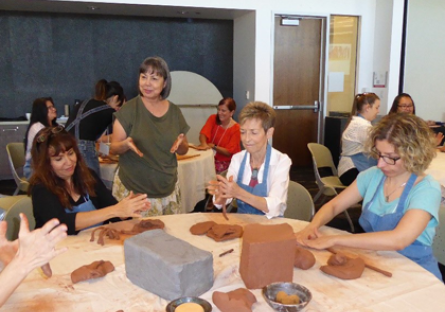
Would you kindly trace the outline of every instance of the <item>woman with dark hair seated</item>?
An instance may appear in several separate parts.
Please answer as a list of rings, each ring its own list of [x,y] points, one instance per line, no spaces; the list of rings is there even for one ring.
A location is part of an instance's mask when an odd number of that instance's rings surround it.
[[[199,138],[200,144],[197,148],[202,150],[213,149],[215,161],[215,168],[217,173],[221,173],[228,169],[232,156],[241,151],[240,142],[240,127],[238,123],[232,119],[236,109],[236,103],[232,98],[228,97],[221,100],[218,105],[218,113],[210,116],[201,130]]]
[[[25,178],[29,179],[32,173],[31,162],[31,151],[33,140],[37,132],[46,127],[55,126],[57,125],[56,121],[57,117],[57,111],[54,105],[53,99],[49,97],[36,98],[33,103],[31,115],[30,122],[25,135],[24,143],[26,152],[25,159],[25,163],[23,171]]]
[[[389,114],[399,113],[403,113],[416,115],[415,103],[410,95],[406,93],[401,93],[395,97],[393,103],[389,112]],[[427,120],[428,125],[436,134],[436,142],[438,146],[442,146],[444,144],[445,136],[444,138],[445,132],[445,127],[437,125],[435,121]]]
[[[94,171],[87,167],[77,146],[75,138],[60,126],[43,129],[37,133],[33,143],[32,158],[36,169],[30,181],[29,195],[32,195],[33,211],[36,223],[36,228],[42,227],[48,220],[56,218],[68,226],[68,235],[76,234],[81,230],[101,224],[105,221],[118,217],[118,218],[141,217],[141,212],[149,209],[149,204],[146,199],[147,195],[143,194],[135,196],[131,193],[128,197],[118,203]]]

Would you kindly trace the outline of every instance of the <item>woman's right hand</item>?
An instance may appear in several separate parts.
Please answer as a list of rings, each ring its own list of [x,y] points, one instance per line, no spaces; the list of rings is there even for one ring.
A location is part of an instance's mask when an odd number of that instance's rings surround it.
[[[306,241],[315,239],[321,236],[321,235],[318,230],[318,228],[309,224],[302,230],[294,234],[297,241],[297,244],[303,246],[307,246]]]
[[[132,138],[131,137],[127,137],[125,140],[125,144],[126,144],[129,150],[131,150],[136,153],[139,157],[143,157],[143,153],[137,148]]]
[[[121,218],[136,217],[142,217],[141,212],[149,210],[151,208],[151,204],[147,199],[147,194],[138,194],[136,195],[131,191],[129,195],[116,205],[116,215]]]
[[[195,147],[197,150],[207,150],[212,148],[206,144],[201,144]]]

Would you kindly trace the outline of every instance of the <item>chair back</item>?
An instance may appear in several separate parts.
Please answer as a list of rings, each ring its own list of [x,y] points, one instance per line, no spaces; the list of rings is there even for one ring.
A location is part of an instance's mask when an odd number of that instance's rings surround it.
[[[13,195],[17,195],[19,191],[27,192],[29,186],[29,182],[21,175],[23,167],[25,163],[25,148],[23,143],[13,142],[15,143],[8,143],[6,146],[11,172],[15,181],[17,185],[17,188]]]
[[[439,214],[439,220],[441,221],[439,225],[436,229],[436,235],[433,242],[433,250],[434,254],[439,262],[444,265],[445,265],[445,225],[443,221],[444,219],[445,221],[445,205],[442,204],[440,207]]]
[[[310,222],[315,212],[314,204],[311,195],[305,187],[298,183],[291,180],[289,183],[287,199],[287,207],[284,213],[284,217],[287,218],[296,219]]]
[[[29,223],[29,227],[32,231],[35,227],[35,221],[33,213],[32,201],[30,197],[26,195],[19,195],[17,196],[9,196],[0,198],[0,208],[5,209],[5,215],[4,219],[8,225],[6,236],[7,240],[15,240],[18,236],[19,231],[20,227],[20,219],[19,214],[23,213],[27,216]]]
[[[331,169],[332,171],[333,175],[337,176],[338,175],[337,170],[334,163],[331,152],[328,148],[321,144],[315,143],[308,143],[307,145],[310,152],[312,156],[313,161],[316,166],[317,170],[319,168],[327,167]]]

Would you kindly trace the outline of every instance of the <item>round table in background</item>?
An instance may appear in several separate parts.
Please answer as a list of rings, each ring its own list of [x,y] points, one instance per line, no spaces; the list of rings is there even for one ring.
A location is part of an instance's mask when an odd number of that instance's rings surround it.
[[[181,209],[182,213],[187,213],[192,211],[197,203],[205,198],[206,192],[206,184],[211,180],[215,179],[216,175],[215,171],[213,151],[211,150],[200,151],[190,148],[188,152],[185,156],[189,156],[200,155],[191,158],[178,160],[178,177],[181,193],[181,200],[182,198]],[[101,163],[100,165],[101,177],[107,187],[111,189],[115,172],[117,167],[117,163]]]

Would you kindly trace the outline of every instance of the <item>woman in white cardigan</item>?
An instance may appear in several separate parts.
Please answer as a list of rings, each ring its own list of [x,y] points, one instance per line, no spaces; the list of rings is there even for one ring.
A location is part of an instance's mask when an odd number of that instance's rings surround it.
[[[348,125],[342,135],[342,152],[338,167],[338,174],[340,179],[343,184],[348,186],[354,181],[358,174],[360,172],[376,165],[376,160],[364,154],[364,143],[369,136],[369,132],[372,126],[371,123],[378,115],[380,106],[380,99],[375,93],[363,93],[361,94],[357,94],[354,98],[352,113],[352,117]]]

